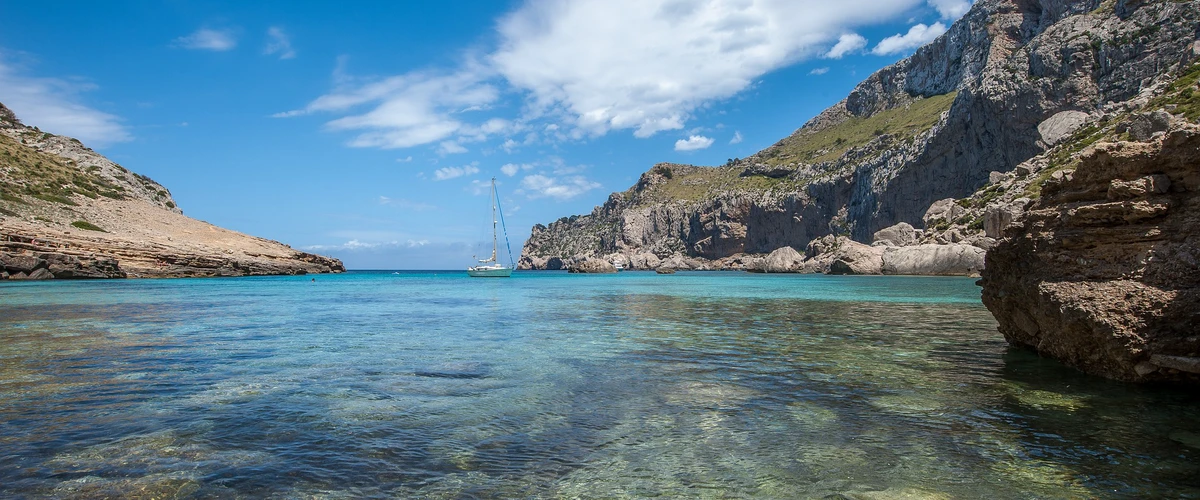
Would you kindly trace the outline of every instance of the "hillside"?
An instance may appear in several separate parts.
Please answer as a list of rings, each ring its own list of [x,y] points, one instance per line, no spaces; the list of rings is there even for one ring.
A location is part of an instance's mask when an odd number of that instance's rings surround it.
[[[227,276],[337,272],[344,270],[341,261],[297,251],[280,243],[230,231],[185,216],[165,187],[110,161],[73,138],[54,135],[22,124],[12,112],[0,103],[0,279]]]
[[[523,250],[520,266],[527,269],[557,268],[591,257],[623,261],[632,268],[650,268],[669,258],[693,268],[742,268],[753,258],[787,247],[803,251],[814,241],[833,235],[871,244],[877,232],[903,222],[917,228],[919,240],[931,243],[963,243],[986,249],[995,243],[995,234],[986,235],[983,217],[966,218],[954,200],[986,197],[975,193],[1017,175],[1017,166],[1047,151],[1174,76],[1195,57],[1200,1],[979,0],[948,32],[910,57],[869,76],[843,100],[807,122],[793,134],[750,157],[713,167],[666,164],[653,165],[630,190],[614,194],[593,212],[535,226]]]

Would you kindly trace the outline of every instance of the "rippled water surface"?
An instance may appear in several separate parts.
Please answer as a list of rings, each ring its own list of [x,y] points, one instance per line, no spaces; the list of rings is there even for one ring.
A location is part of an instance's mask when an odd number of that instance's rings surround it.
[[[0,497],[414,497],[435,498],[592,497],[929,498],[1200,498],[1200,404],[1192,391],[1138,387],[1089,378],[1024,352],[1008,350],[970,279],[751,275],[736,273],[625,274],[601,276],[521,272],[506,280],[468,279],[461,273],[388,273],[301,277],[0,284]]]

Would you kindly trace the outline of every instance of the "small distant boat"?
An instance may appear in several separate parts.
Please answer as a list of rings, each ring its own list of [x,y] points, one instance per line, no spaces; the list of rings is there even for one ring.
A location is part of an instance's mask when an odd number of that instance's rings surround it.
[[[618,261],[613,261],[612,264],[618,272],[624,271],[625,267]]]
[[[498,242],[497,235],[497,212],[499,208],[499,203],[496,188],[496,180],[493,176],[491,193],[492,205],[493,233],[493,249],[489,259],[478,260],[479,265],[468,267],[467,272],[470,277],[510,277],[513,269],[511,261],[511,247],[509,247],[509,253],[510,263],[507,267],[499,263],[497,257]],[[506,245],[508,245],[508,239],[506,229],[503,223],[503,219],[502,210],[499,210],[501,227],[504,231],[506,239]]]

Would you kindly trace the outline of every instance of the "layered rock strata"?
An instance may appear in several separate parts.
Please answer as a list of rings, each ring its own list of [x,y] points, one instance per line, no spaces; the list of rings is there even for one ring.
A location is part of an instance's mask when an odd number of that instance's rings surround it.
[[[1180,123],[1147,142],[1099,143],[1083,152],[1075,169],[1047,179],[1040,195],[1005,232],[1006,237],[987,254],[987,266],[983,273],[983,301],[1000,322],[1000,331],[1011,344],[1026,347],[1092,374],[1128,381],[1164,381],[1200,384],[1200,230],[1200,125]]]

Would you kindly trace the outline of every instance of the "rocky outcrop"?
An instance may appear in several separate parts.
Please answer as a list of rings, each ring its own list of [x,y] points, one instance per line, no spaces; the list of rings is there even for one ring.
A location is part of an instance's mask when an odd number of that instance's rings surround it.
[[[755,269],[768,273],[792,273],[800,271],[805,256],[790,247],[785,246],[775,250],[762,260],[761,264]]]
[[[908,247],[887,247],[882,256],[881,274],[900,275],[963,276],[977,276],[984,267],[985,250],[976,246],[961,244],[924,244]]]
[[[912,245],[918,243],[918,236],[914,227],[904,221],[893,226],[882,229],[874,234],[872,245],[879,246],[891,246],[900,247]]]
[[[982,215],[970,215],[955,203],[990,185],[1035,174],[1017,169],[1020,164],[1066,141],[1106,114],[1124,112],[1108,105],[1133,100],[1172,70],[1197,57],[1193,47],[1200,28],[1200,1],[1102,2],[1098,0],[979,0],[947,33],[911,56],[870,76],[839,103],[819,114],[790,136],[752,156],[714,168],[662,163],[649,169],[630,190],[615,194],[591,213],[536,226],[523,251],[522,268],[538,268],[539,260],[556,256],[566,261],[594,256],[650,252],[664,260],[674,255],[714,262],[740,254],[762,255],[783,247],[805,248],[811,240],[840,233],[862,243],[871,243],[876,232],[903,222],[926,231],[921,242],[968,244],[987,248],[995,237],[984,235]],[[1129,127],[1130,136],[1161,133],[1162,121],[1151,116]],[[933,215],[926,211],[937,200],[951,200]]]
[[[1129,381],[1163,381],[1200,384],[1200,231],[1200,136],[1200,126],[1175,123],[1172,129],[1148,142],[1100,143],[1083,151],[1074,169],[1048,178],[1041,188],[1041,195],[1006,232],[1006,238],[987,254],[987,264],[983,274],[983,301],[998,319],[1000,331],[1011,344],[1030,348],[1088,373]]]
[[[846,275],[851,274],[860,275],[881,274],[883,247],[870,246],[852,240],[844,236],[826,236],[810,242],[806,250],[808,258],[803,264],[804,272]]]
[[[611,263],[602,259],[590,258],[573,264],[567,269],[569,273],[606,274],[604,273],[616,273],[618,269]]]

